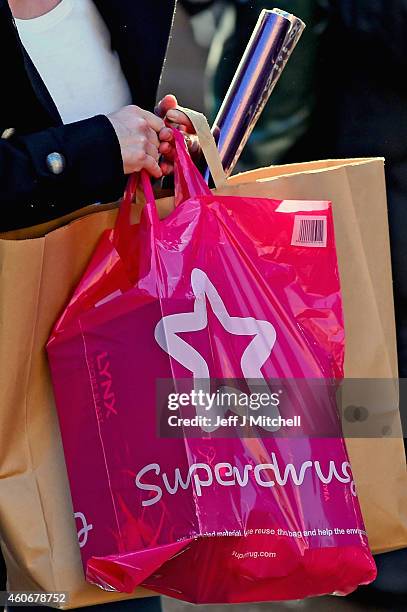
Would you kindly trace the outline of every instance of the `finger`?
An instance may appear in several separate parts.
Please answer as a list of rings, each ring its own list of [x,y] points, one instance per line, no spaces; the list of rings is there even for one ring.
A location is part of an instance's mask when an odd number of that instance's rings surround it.
[[[159,146],[159,152],[164,155],[166,155],[170,153],[173,149],[174,148],[170,143],[166,142],[162,142]]]
[[[192,123],[185,113],[177,109],[172,109],[167,112],[166,117],[170,122],[178,123],[180,126],[184,126],[185,130],[190,133],[195,133],[194,127],[193,127]]]
[[[174,138],[173,133],[171,128],[165,127],[160,131],[159,135],[159,139],[162,143],[164,141],[169,142],[173,141]]]
[[[141,111],[143,117],[145,118],[149,126],[158,133],[165,127],[164,121],[161,118],[150,112],[145,110]]]
[[[175,158],[176,153],[176,149],[174,145],[173,144],[164,142],[160,144],[159,151],[166,159],[172,162]]]
[[[152,157],[148,155],[147,156],[144,163],[143,164],[143,168],[152,176],[156,178],[161,178],[163,174],[163,173],[157,161]]]
[[[169,151],[165,153],[165,159],[172,163],[174,161],[176,156],[176,152],[175,147],[172,147]]]
[[[160,167],[164,176],[167,176],[173,173],[174,169],[174,168],[173,164],[169,163],[169,162],[165,160],[160,163]]]
[[[152,128],[148,128],[148,131],[146,135],[149,142],[157,148],[158,148],[160,144],[160,140],[158,135],[157,134]]]
[[[158,147],[153,145],[148,142],[145,148],[145,151],[149,156],[158,161],[160,154],[158,148]]]
[[[164,118],[168,110],[175,108],[179,105],[175,96],[171,94],[168,94],[158,103],[154,110],[155,114],[162,118]]]
[[[164,118],[168,110],[173,109],[171,108],[176,108],[178,104],[176,99],[175,96],[171,95],[166,95],[158,104],[155,108],[154,111],[159,117]]]
[[[162,154],[164,159],[170,163],[173,163],[175,160],[176,155],[175,150],[175,149],[173,149],[168,152],[164,154]]]
[[[174,123],[170,122],[166,119],[166,125],[172,129],[177,129],[185,134],[186,132],[186,126],[178,123]]]

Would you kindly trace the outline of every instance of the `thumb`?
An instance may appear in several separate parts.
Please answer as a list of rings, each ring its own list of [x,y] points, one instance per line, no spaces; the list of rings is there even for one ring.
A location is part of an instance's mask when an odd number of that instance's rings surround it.
[[[155,113],[162,118],[166,115],[169,110],[177,108],[178,104],[176,97],[172,94],[168,94],[159,102],[155,108]]]

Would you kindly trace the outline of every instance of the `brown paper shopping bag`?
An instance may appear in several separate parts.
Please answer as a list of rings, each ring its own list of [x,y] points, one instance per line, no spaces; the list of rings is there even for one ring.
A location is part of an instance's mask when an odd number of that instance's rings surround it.
[[[357,160],[335,160],[270,168],[238,175],[231,179],[224,193],[292,199],[330,199],[333,204],[336,240],[344,308],[346,341],[345,350],[345,379],[372,379],[371,385],[367,382],[354,386],[345,382],[342,409],[350,405],[368,406],[373,418],[381,417],[391,435],[387,438],[370,434],[366,422],[355,423],[350,436],[346,440],[371,548],[375,552],[382,552],[407,546],[407,472],[398,405],[397,380],[398,373],[386,198],[383,159],[361,159]],[[373,383],[388,378],[389,385]],[[382,397],[372,397],[378,388]]]
[[[387,206],[384,173],[384,160],[380,158],[330,160],[270,167],[238,174],[225,181],[216,147],[210,135],[205,118],[197,112],[184,109],[194,124],[216,185],[223,195],[250,196],[297,200],[330,200],[333,204],[336,241],[343,299],[346,338],[345,361],[345,378],[367,381],[356,385],[345,383],[342,398],[342,408],[361,405],[369,408],[370,418],[383,426],[379,429],[369,428],[365,422],[356,422],[346,429],[347,444],[371,548],[375,552],[382,552],[407,546],[407,472],[398,401],[397,379],[398,375]],[[390,432],[390,438],[383,437],[383,431]],[[387,379],[389,384],[374,384]]]
[[[69,219],[3,236],[0,242],[0,532],[9,577],[9,588],[15,590],[69,591],[71,608],[112,600],[117,596],[104,593],[84,582],[76,531],[88,527],[74,521],[60,436],[44,347],[54,322],[81,276],[103,230],[114,225],[116,211],[89,208],[87,216],[55,229]],[[235,176],[226,183],[215,147],[202,116],[192,114],[217,186],[222,193],[272,197],[284,199],[329,199],[333,201],[347,336],[346,376],[391,379],[397,376],[394,323],[383,167],[382,159],[342,160],[268,168]],[[370,541],[375,552],[407,546],[407,477],[401,436],[387,439],[350,439],[349,450]],[[160,216],[166,216],[174,206],[172,197],[158,200]],[[394,429],[401,427],[396,403],[392,420]],[[135,222],[141,209],[137,205],[134,209]],[[147,593],[139,589],[137,595]]]
[[[127,596],[108,593],[86,583],[84,579],[76,532],[84,527],[79,517],[75,525],[58,426],[44,347],[55,319],[78,281],[102,231],[114,223],[115,211],[95,213],[77,222],[52,232],[41,238],[22,240],[0,239],[1,284],[0,317],[0,533],[8,574],[8,588],[12,590],[68,592],[70,608],[122,599]],[[140,597],[152,594],[140,588],[134,596]]]

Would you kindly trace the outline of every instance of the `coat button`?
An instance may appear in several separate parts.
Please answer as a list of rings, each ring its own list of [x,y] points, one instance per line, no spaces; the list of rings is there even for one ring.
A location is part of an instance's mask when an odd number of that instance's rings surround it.
[[[16,130],[14,129],[16,128],[7,128],[2,132],[1,137],[3,139],[8,139],[14,135]]]
[[[46,161],[48,169],[54,174],[58,175],[62,173],[65,167],[65,162],[64,158],[59,152],[54,152],[47,155]]]

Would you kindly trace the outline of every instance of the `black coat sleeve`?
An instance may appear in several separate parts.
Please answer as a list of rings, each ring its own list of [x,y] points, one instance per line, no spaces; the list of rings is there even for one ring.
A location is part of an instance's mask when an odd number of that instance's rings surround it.
[[[125,181],[120,146],[113,127],[106,116],[100,115],[95,117],[74,123],[50,128],[43,131],[24,135],[15,135],[8,139],[0,139],[0,204],[2,213],[0,217],[0,232],[37,224],[63,215],[94,202],[107,202],[116,200],[121,196]],[[62,155],[64,163],[61,174],[54,174],[47,165],[47,156],[55,152]]]

